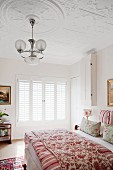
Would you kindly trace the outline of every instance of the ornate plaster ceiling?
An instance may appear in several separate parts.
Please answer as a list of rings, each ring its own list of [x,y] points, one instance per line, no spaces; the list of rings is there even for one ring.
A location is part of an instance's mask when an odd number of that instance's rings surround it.
[[[45,56],[42,62],[61,64],[72,64],[78,61],[82,58],[84,53],[94,48],[97,50],[101,49],[113,43],[113,0],[0,0],[0,58],[8,58],[21,59],[15,48],[15,41],[18,39],[23,39],[27,44],[27,40],[31,37],[31,27],[29,23],[29,19],[31,15],[36,19],[36,23],[34,29],[34,39],[37,40],[41,38],[47,41],[47,47],[44,52]],[[30,49],[29,42],[27,48]]]

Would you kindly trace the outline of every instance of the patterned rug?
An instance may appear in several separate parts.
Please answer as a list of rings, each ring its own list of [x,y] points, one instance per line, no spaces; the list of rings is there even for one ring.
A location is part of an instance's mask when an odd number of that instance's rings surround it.
[[[26,170],[26,164],[25,166],[23,157],[17,157],[13,158],[10,158],[2,160],[0,160],[0,170]]]

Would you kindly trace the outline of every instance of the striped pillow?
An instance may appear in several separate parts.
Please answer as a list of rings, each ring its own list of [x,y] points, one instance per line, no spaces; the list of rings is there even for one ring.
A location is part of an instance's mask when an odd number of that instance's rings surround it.
[[[101,123],[110,124],[108,125],[113,125],[113,111],[105,110],[101,110],[100,113],[100,119]]]

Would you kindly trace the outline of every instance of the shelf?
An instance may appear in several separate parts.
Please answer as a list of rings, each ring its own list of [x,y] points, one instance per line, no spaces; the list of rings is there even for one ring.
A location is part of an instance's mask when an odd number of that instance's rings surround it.
[[[5,136],[7,135],[3,136],[0,136],[0,138],[3,138],[10,139],[10,136],[9,135]]]
[[[0,138],[7,137],[9,137],[9,135],[3,135],[5,136],[0,136]]]
[[[4,123],[0,124],[0,142],[3,141],[9,141],[7,142],[11,144],[11,124],[7,123],[8,124],[2,124]],[[2,135],[3,135],[3,136],[2,137]]]
[[[12,129],[9,127],[0,127],[0,129]]]
[[[0,126],[8,125],[12,125],[9,123],[0,123]]]

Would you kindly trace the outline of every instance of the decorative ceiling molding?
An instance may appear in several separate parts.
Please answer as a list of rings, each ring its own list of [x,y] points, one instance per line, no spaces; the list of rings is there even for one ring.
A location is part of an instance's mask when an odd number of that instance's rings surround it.
[[[65,64],[72,64],[76,62],[82,58],[85,51],[89,51],[91,49],[95,48],[98,50],[104,48],[109,45],[113,43],[113,0],[31,0],[0,0],[0,42],[1,48],[0,53],[0,57],[9,58],[14,58],[19,59],[18,55],[14,49],[14,44],[17,39],[22,39],[26,42],[31,34],[31,29],[28,21],[31,16],[35,18],[36,22],[34,29],[34,38],[36,39],[43,38],[47,43],[47,47],[45,51],[46,58],[45,56],[44,62],[56,63]],[[4,48],[4,43],[5,45],[5,51]]]
[[[42,1],[42,0],[20,0],[5,0],[0,4],[1,8],[1,18],[4,24],[13,26],[16,29],[21,29],[22,31],[29,32],[28,29],[28,22],[29,18],[33,17],[36,20],[35,33],[41,34],[39,33],[47,33],[53,31],[54,31],[63,23],[64,19],[64,15],[63,11],[58,4],[55,3],[55,1],[49,0]]]

